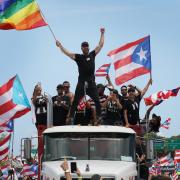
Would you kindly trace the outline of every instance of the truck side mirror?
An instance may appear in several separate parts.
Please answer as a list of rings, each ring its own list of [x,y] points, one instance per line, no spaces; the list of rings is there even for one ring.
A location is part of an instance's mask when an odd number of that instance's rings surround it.
[[[31,157],[31,139],[27,138],[28,139],[24,139],[24,158],[26,159],[30,159]]]

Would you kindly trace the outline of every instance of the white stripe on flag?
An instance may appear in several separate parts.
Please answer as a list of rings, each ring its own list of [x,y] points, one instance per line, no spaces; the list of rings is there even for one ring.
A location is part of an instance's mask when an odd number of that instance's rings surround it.
[[[0,152],[6,149],[7,147],[8,149],[9,143],[9,139],[6,143],[1,146],[0,147]]]
[[[16,113],[16,112],[21,111],[27,108],[26,106],[20,105],[16,105],[14,108],[1,115],[0,116],[0,125],[3,124],[12,118]]]
[[[9,149],[6,153],[0,156],[0,160],[2,160],[8,156],[9,152]]]
[[[119,78],[118,77],[123,75],[127,73],[129,73],[134,70],[138,68],[141,68],[143,66],[139,64],[137,64],[132,62],[132,63],[126,65],[117,69],[116,70],[116,74],[115,78]]]
[[[133,52],[137,46],[136,44],[135,46],[133,46],[125,50],[121,51],[118,53],[111,56],[111,58],[115,61],[123,59],[131,55],[132,55]]]
[[[13,94],[12,87],[11,89],[2,95],[0,97],[0,105],[2,105],[7,102],[11,100],[12,98],[12,92]]]

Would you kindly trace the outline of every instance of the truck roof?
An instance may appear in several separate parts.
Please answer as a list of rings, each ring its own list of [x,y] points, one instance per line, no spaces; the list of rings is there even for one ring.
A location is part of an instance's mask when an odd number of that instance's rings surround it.
[[[49,133],[68,132],[78,132],[83,133],[81,132],[87,133],[98,132],[115,133],[124,133],[135,134],[135,131],[130,128],[123,127],[119,126],[111,126],[107,125],[101,126],[83,126],[71,125],[67,125],[65,126],[56,126],[49,128],[48,128],[42,133],[45,134]]]

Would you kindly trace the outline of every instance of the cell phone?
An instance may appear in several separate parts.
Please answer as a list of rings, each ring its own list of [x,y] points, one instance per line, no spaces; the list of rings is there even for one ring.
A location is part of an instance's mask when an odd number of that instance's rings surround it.
[[[77,172],[77,166],[76,162],[71,162],[70,166],[71,164],[71,173],[73,173]]]

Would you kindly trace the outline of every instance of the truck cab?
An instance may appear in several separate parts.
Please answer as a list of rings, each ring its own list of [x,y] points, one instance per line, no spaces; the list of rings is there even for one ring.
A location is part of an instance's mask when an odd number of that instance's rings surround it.
[[[83,179],[90,179],[93,174],[99,174],[105,179],[114,180],[118,179],[129,180],[134,178],[137,174],[135,158],[135,133],[132,129],[118,126],[57,126],[46,129],[43,133],[44,143],[44,151],[42,161],[42,167],[41,176],[43,180],[59,180],[64,179],[64,172],[60,166],[63,162],[65,158],[68,162],[70,167],[71,162],[76,162],[77,166],[81,173]],[[78,179],[76,173],[72,173],[72,179]]]

